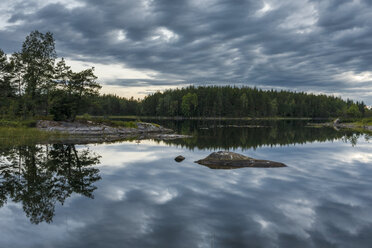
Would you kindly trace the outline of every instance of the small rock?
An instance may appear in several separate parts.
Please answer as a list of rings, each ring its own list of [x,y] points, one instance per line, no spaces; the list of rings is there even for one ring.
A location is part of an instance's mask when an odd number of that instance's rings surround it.
[[[181,162],[186,158],[180,155],[176,157],[175,160],[177,162]]]

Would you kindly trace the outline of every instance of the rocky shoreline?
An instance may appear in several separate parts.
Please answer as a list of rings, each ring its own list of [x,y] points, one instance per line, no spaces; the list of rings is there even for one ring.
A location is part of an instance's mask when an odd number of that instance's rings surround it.
[[[339,128],[350,129],[356,129],[360,128],[365,130],[368,131],[372,131],[372,126],[367,125],[361,126],[356,125],[352,124],[344,123],[346,124],[343,124],[333,125],[333,127],[337,128],[341,129]]]
[[[36,126],[39,130],[51,132],[59,132],[68,134],[65,138],[66,140],[71,142],[78,141],[79,143],[100,142],[111,142],[128,139],[134,139],[138,140],[145,139],[150,139],[165,140],[192,137],[187,135],[174,134],[174,131],[156,124],[141,122],[136,123],[137,128],[131,127],[114,127],[103,124],[99,124],[89,121],[85,123],[79,122],[68,122],[60,121],[38,120]]]
[[[351,123],[340,123],[340,121],[341,120],[337,119],[332,122],[323,123],[315,124],[308,124],[308,126],[319,127],[331,127],[337,130],[342,129],[363,129],[363,130],[371,132],[372,130],[372,126],[370,125],[358,125]]]

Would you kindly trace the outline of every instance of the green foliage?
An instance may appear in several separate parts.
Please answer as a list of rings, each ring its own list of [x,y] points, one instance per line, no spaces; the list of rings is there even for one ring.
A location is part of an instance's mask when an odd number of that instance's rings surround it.
[[[57,81],[58,85],[60,89],[58,92],[60,96],[59,103],[57,100],[55,107],[56,111],[53,112],[58,114],[58,118],[62,117],[66,120],[75,120],[76,116],[80,113],[82,109],[82,105],[86,105],[89,98],[93,97],[98,95],[98,90],[102,87],[95,81],[97,78],[94,74],[94,68],[84,70],[80,72],[76,73],[72,72],[62,59],[61,61],[57,63],[56,75],[55,77]],[[62,108],[68,108],[68,113],[60,113]]]
[[[244,118],[248,117],[255,118],[305,118],[315,118],[346,117],[348,108],[355,104],[363,116],[370,112],[364,110],[364,102],[345,101],[338,97],[323,95],[317,95],[300,92],[280,91],[264,91],[256,88],[223,86],[223,87],[211,86],[207,87],[190,87],[173,90],[167,90],[162,93],[157,92],[144,98],[142,101],[118,97],[114,95],[106,95],[91,97],[89,102],[85,103],[78,114],[88,113],[94,116],[112,116],[119,115],[123,116],[127,115],[169,117],[195,117]]]
[[[324,118],[342,116],[346,115],[347,109],[352,105],[356,105],[360,112],[364,115],[364,102],[354,102],[349,100],[345,101],[338,97],[323,95],[308,94],[303,92],[279,91],[270,90],[266,91],[255,88],[226,86],[220,87],[216,86],[198,87],[191,86],[186,88],[171,90],[167,90],[162,93],[157,92],[144,98],[140,103],[141,107],[141,114],[148,116],[172,116],[195,117],[278,117],[298,118],[303,117],[313,118],[318,117]]]
[[[21,53],[15,58],[21,66],[24,72],[23,76],[23,80],[26,84],[25,86],[26,108],[34,115],[40,111],[44,111],[45,114],[48,114],[48,107],[49,93],[52,89],[54,85],[52,81],[54,72],[54,64],[56,57],[54,37],[49,31],[45,34],[41,33],[38,31],[33,31],[28,35],[23,43]]]
[[[87,120],[91,120],[92,118],[92,116],[87,113],[85,113],[80,117],[83,119]]]
[[[0,103],[0,116],[4,117],[5,116],[9,114],[9,110],[13,110],[14,112],[14,108],[15,88],[13,82],[12,84],[11,69],[12,71],[11,66],[5,53],[0,49]]]
[[[113,126],[120,127],[133,128],[137,128],[137,122],[131,121],[111,121],[111,125]]]
[[[90,123],[95,125],[98,124],[105,125],[113,127],[120,127],[133,128],[137,128],[137,122],[139,121],[128,121],[114,120],[100,117],[93,117],[88,114],[83,114],[85,115],[79,116],[77,117],[77,121],[88,124]]]
[[[52,97],[51,108],[50,112],[53,116],[53,120],[58,121],[68,120],[71,119],[72,115],[73,99],[70,98],[69,95],[64,92],[60,90],[53,92]]]
[[[368,117],[370,118],[363,118],[361,121],[362,125],[372,125],[372,117]]]
[[[349,117],[354,117],[358,118],[362,117],[362,114],[359,109],[357,105],[353,104],[347,109],[346,113],[348,118]]]
[[[190,93],[190,92],[188,93],[182,97],[182,102],[181,106],[182,112],[185,116],[189,117],[194,115],[196,109],[198,104],[198,96],[194,93]]]
[[[55,132],[47,132],[36,129],[37,128],[26,127],[25,124],[16,123],[16,125],[6,126],[0,126],[0,147],[7,147],[10,145],[16,145],[33,144],[43,142],[47,140],[57,140],[66,136],[66,134]],[[1,125],[5,123],[0,123]]]
[[[0,50],[0,114],[2,118],[17,118],[21,117],[24,119],[40,115],[48,116],[50,112],[54,115],[54,120],[74,120],[77,114],[81,113],[85,105],[89,104],[87,99],[98,95],[98,91],[101,87],[96,81],[97,77],[94,74],[94,68],[84,70],[80,72],[72,72],[62,58],[56,65],[55,61],[57,57],[55,50],[55,43],[52,33],[48,32],[44,34],[37,31],[32,31],[26,38],[22,45],[22,51],[14,53],[9,60],[2,50]]]
[[[364,118],[351,118],[343,119],[342,122],[345,123],[352,123],[359,127],[366,126],[371,126],[372,124],[372,117],[366,117]]]
[[[139,101],[132,98],[128,99],[109,94],[107,95],[100,95],[89,97],[89,101],[84,102],[84,103],[81,107],[81,109],[78,114],[88,113],[94,116],[112,116],[114,115],[118,116],[123,115],[140,115],[141,104]]]
[[[35,127],[36,125],[36,121],[31,119],[25,120],[12,120],[0,119],[0,127],[18,128],[24,128]]]

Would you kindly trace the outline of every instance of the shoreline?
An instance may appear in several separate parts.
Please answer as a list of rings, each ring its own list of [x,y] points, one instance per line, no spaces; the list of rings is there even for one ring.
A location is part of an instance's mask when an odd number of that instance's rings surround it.
[[[36,124],[36,128],[41,131],[62,133],[67,135],[64,140],[69,141],[80,141],[86,143],[93,142],[91,143],[102,142],[110,142],[122,140],[126,140],[154,139],[165,140],[170,139],[187,138],[192,136],[187,135],[175,134],[172,129],[165,128],[159,125],[145,122],[135,122],[136,127],[124,127],[120,126],[116,127],[105,124],[94,123],[93,121],[88,121],[84,123],[76,121],[74,122],[39,120]]]
[[[358,131],[363,132],[371,133],[372,131],[372,125],[363,125],[355,123],[340,123],[338,118],[334,122],[320,123],[308,123],[307,126],[312,127],[330,127],[336,129],[337,131],[340,129],[346,129]]]
[[[350,129],[358,131],[362,131],[370,133],[371,131],[372,133],[372,125],[360,125],[352,123],[340,123],[342,124],[333,125],[334,128]]]
[[[128,119],[126,120],[140,119],[147,120],[145,119],[166,120],[270,120],[268,121],[273,120],[273,121],[278,120],[329,120],[332,118],[322,118],[300,117],[192,117],[172,116],[173,117],[166,116],[143,116],[130,115],[126,116],[106,116],[106,118],[114,120],[117,119]],[[102,118],[105,116],[92,116],[92,118]]]

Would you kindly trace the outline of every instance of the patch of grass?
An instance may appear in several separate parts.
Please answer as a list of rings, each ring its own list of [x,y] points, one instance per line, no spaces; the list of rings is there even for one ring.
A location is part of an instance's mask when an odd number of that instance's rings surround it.
[[[118,127],[134,128],[137,128],[137,122],[133,121],[116,121],[112,120],[111,122],[113,126]]]
[[[357,122],[358,123],[360,123],[362,125],[372,125],[372,117],[368,117],[370,118],[364,118]]]
[[[341,119],[341,123],[348,123],[358,126],[368,126],[372,125],[372,117],[366,117],[364,118],[351,118]]]
[[[0,129],[0,146],[19,145],[39,143],[43,143],[46,141],[59,139],[67,136],[67,134],[56,132],[42,131],[35,128],[25,127],[5,127],[3,125]]]
[[[36,125],[36,120],[31,119],[29,120],[10,120],[0,119],[0,127],[17,128],[35,127]]]
[[[101,117],[94,117],[84,118],[84,116],[79,116],[76,120],[82,123],[95,125],[93,124],[96,124],[105,125],[113,127],[118,127],[133,128],[137,128],[137,121],[129,121],[113,120]]]
[[[81,116],[79,118],[87,120],[91,120],[92,118],[92,116],[86,113]]]

